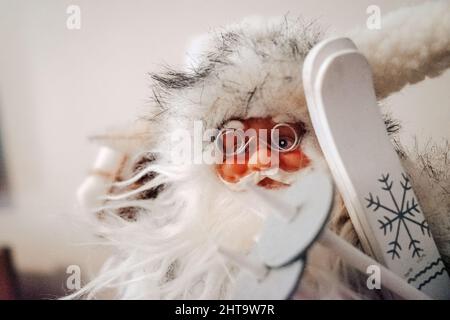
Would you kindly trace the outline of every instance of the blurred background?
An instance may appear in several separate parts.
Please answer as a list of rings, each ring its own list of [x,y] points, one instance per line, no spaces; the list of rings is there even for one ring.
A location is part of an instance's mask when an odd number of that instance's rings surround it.
[[[75,265],[80,267],[82,279],[87,280],[92,272],[96,271],[107,254],[104,250],[88,246],[96,238],[72,217],[82,214],[76,207],[75,192],[87,173],[95,157],[97,147],[88,142],[87,136],[101,132],[110,127],[129,123],[145,111],[145,103],[150,94],[147,72],[157,70],[165,64],[182,66],[185,52],[192,38],[215,27],[238,21],[247,16],[259,15],[268,17],[287,14],[317,20],[330,34],[341,34],[355,27],[364,26],[368,15],[365,11],[369,5],[379,5],[382,15],[397,8],[424,1],[382,0],[253,0],[207,1],[81,0],[0,0],[0,248],[10,248],[0,253],[0,298],[54,298],[64,293],[68,266]],[[440,77],[405,88],[387,101],[395,117],[401,120],[403,128],[401,135],[404,142],[412,144],[414,135],[419,136],[418,143],[423,145],[430,138],[440,142],[450,138],[450,71]],[[78,5],[81,11],[81,29],[69,30],[66,25],[69,15],[66,11],[70,5]]]

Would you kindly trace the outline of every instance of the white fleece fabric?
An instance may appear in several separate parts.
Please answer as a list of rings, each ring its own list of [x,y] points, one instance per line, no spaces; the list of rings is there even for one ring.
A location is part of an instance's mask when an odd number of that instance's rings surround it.
[[[376,93],[380,99],[398,91],[408,84],[413,84],[423,80],[427,77],[437,77],[450,66],[450,1],[446,0],[429,1],[420,5],[402,8],[394,12],[388,13],[381,16],[381,30],[370,30],[366,28],[359,28],[348,35],[355,43],[358,48],[367,58],[372,68]]]

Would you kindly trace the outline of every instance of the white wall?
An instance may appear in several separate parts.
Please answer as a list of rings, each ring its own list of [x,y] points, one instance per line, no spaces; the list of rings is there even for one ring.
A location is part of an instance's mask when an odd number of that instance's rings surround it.
[[[378,4],[384,13],[413,1],[371,0],[345,1],[325,0],[177,1],[45,0],[37,1],[15,0],[0,0],[0,121],[12,193],[11,206],[0,210],[0,245],[7,244],[13,246],[16,262],[22,271],[45,271],[70,264],[85,264],[90,259],[97,263],[102,257],[76,244],[82,241],[92,241],[87,232],[74,225],[67,216],[75,212],[74,191],[85,175],[94,157],[96,148],[88,143],[86,137],[93,133],[100,132],[109,126],[133,120],[136,115],[145,109],[145,101],[150,94],[146,72],[157,69],[161,63],[181,64],[184,51],[190,38],[215,26],[239,20],[245,16],[258,14],[268,16],[285,14],[302,15],[307,18],[316,18],[332,32],[338,33],[365,23],[367,5]],[[443,76],[406,89],[389,100],[395,107],[395,114],[402,119],[406,132],[417,132],[424,136],[443,137],[450,138],[448,127],[450,116],[450,72]],[[70,31],[66,28],[66,8],[70,3],[81,6],[82,30]]]

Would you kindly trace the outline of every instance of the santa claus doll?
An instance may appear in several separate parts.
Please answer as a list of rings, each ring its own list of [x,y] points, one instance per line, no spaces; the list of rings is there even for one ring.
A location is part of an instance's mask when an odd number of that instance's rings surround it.
[[[289,17],[269,20],[251,19],[213,32],[197,41],[184,70],[167,70],[152,75],[152,103],[143,118],[129,130],[109,133],[99,140],[103,145],[92,173],[79,190],[79,196],[100,238],[115,249],[96,278],[71,297],[98,297],[105,290],[113,289],[118,299],[229,299],[240,267],[225,257],[217,247],[222,247],[245,255],[250,251],[262,227],[263,219],[251,209],[252,205],[244,200],[249,184],[269,191],[286,188],[312,171],[327,171],[327,165],[318,143],[308,112],[303,88],[301,70],[306,55],[324,36],[316,24]],[[450,4],[446,1],[436,1],[415,7],[406,8],[385,16],[381,30],[360,29],[349,36],[371,64],[377,98],[381,100],[405,86],[438,75],[450,65]],[[395,136],[399,126],[386,116],[385,123],[414,186],[425,212],[435,213],[428,217],[439,251],[448,267],[450,262],[448,175],[447,149],[423,155],[404,152]],[[332,253],[318,244],[309,250],[306,271],[298,287],[297,298],[380,298],[383,292],[367,290],[364,279]],[[336,190],[334,206],[328,226],[344,239],[361,250],[359,239]]]

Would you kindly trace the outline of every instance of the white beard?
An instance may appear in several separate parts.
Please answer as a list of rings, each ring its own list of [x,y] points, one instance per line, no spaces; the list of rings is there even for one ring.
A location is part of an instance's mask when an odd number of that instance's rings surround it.
[[[247,253],[252,246],[261,226],[261,219],[254,213],[246,209],[235,193],[227,188],[217,177],[212,167],[207,165],[191,165],[172,167],[168,165],[149,164],[159,174],[155,180],[168,186],[155,200],[140,200],[145,208],[139,215],[138,221],[129,222],[117,217],[112,209],[108,215],[107,224],[101,232],[106,244],[113,246],[117,251],[105,264],[97,277],[73,296],[91,298],[98,297],[105,288],[117,290],[117,298],[124,299],[220,299],[229,298],[231,284],[237,268],[226,260],[217,250],[218,245],[237,252]],[[122,200],[124,208],[127,201]],[[153,185],[151,180],[148,185]]]
[[[130,206],[130,201],[125,198],[112,201],[114,208],[102,211],[107,215],[103,221],[101,233],[106,245],[112,246],[116,252],[107,261],[97,277],[69,298],[81,297],[92,298],[100,296],[105,289],[115,291],[118,299],[230,299],[234,277],[239,269],[219,253],[218,247],[222,246],[231,251],[246,254],[252,248],[261,228],[263,221],[260,215],[246,202],[246,193],[232,190],[218,178],[213,166],[204,164],[169,165],[170,161],[161,159],[151,163],[141,171],[150,170],[159,174],[142,187],[149,189],[164,183],[165,188],[156,199],[134,200],[135,206],[141,207],[137,221],[127,221],[117,216],[117,208],[125,208]],[[249,178],[258,181],[267,176],[289,184],[310,170],[326,165],[317,144],[316,138],[309,134],[302,142],[302,148],[311,160],[311,168],[292,174],[281,171],[263,173]]]

